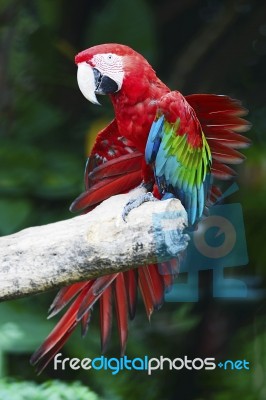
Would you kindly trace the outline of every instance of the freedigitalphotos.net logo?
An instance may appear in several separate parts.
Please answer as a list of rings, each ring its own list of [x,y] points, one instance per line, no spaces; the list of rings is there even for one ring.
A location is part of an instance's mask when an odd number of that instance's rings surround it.
[[[102,370],[111,371],[112,375],[116,375],[122,371],[133,371],[131,370],[145,371],[150,375],[155,371],[162,370],[179,371],[183,369],[198,371],[202,370],[213,371],[218,367],[229,371],[250,370],[249,362],[246,360],[229,360],[216,362],[215,358],[210,357],[202,359],[203,358],[196,357],[192,359],[186,355],[182,357],[178,357],[173,359],[162,356],[149,358],[147,355],[142,358],[138,357],[131,359],[126,356],[118,358],[109,358],[102,356],[93,359],[87,358],[80,359],[78,358],[62,358],[62,353],[57,353],[54,359],[54,370],[64,370],[68,368],[75,370],[83,369],[88,371],[92,369],[98,371]]]
[[[242,208],[240,204],[236,203],[235,204],[215,205],[209,209],[209,215],[201,220],[198,225],[197,229],[191,232],[187,232],[190,238],[189,242],[180,263],[180,273],[185,273],[187,277],[186,283],[180,283],[177,281],[170,292],[166,293],[165,300],[171,302],[195,302],[199,300],[199,272],[205,270],[212,270],[213,276],[213,297],[220,298],[246,298],[248,294],[246,282],[240,279],[230,278],[224,278],[225,269],[234,267],[243,266],[248,263],[248,257]],[[154,224],[164,226],[165,220],[173,218],[168,212],[154,215]],[[226,193],[230,194],[237,190],[237,186],[235,183]],[[166,241],[168,235],[172,237],[174,233],[170,230],[165,232]],[[182,237],[180,232],[177,238],[181,237],[181,244],[183,244]],[[158,258],[158,263],[165,261]],[[164,273],[165,269],[163,269],[159,272]]]

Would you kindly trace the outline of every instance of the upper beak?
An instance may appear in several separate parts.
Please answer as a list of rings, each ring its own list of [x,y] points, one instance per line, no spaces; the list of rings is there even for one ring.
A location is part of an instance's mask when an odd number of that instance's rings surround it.
[[[77,78],[79,87],[83,95],[91,102],[95,104],[100,104],[96,98],[96,94],[106,95],[108,94],[115,93],[119,88],[117,83],[113,79],[106,75],[104,75],[97,69],[92,67],[85,62],[78,63],[78,69]]]
[[[96,88],[95,76],[94,75],[93,69],[90,65],[85,62],[82,62],[78,64],[77,78],[78,84],[78,85],[81,91],[85,98],[94,104],[96,104],[100,105],[95,94]]]

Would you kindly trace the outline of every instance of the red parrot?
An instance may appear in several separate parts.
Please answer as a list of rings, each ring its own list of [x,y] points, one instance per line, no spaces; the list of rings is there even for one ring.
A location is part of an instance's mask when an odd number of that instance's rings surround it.
[[[235,171],[226,164],[239,164],[245,158],[237,149],[247,147],[250,143],[249,139],[239,133],[248,131],[250,124],[242,118],[248,112],[242,106],[240,102],[229,97],[210,94],[195,94],[184,97],[179,91],[171,91],[158,77],[146,59],[128,46],[110,43],[96,46],[81,52],[76,56],[75,61],[78,67],[78,85],[84,96],[93,103],[98,104],[97,95],[109,95],[114,109],[114,120],[98,134],[85,170],[85,191],[71,204],[71,211],[90,211],[101,202],[111,196],[127,192],[141,184],[152,190],[154,196],[159,199],[171,197],[179,198],[188,213],[188,222],[192,227],[201,217],[205,207],[217,198],[220,193],[217,187],[211,184],[211,178],[228,179],[235,176]],[[105,276],[85,282],[80,282],[61,289],[50,307],[50,316],[55,315],[72,300],[70,307],[38,350],[33,354],[31,361],[41,372],[63,345],[76,327],[81,322],[83,334],[87,331],[93,305],[99,300],[102,352],[106,350],[111,331],[112,315],[112,303],[114,299],[122,355],[125,351],[128,331],[128,318],[133,319],[135,315],[137,299],[137,292],[139,287],[149,319],[154,309],[159,309],[163,302],[165,290],[169,289],[178,270],[178,260],[174,260],[157,265],[141,266],[137,269]],[[145,199],[132,199],[125,214],[138,205]]]

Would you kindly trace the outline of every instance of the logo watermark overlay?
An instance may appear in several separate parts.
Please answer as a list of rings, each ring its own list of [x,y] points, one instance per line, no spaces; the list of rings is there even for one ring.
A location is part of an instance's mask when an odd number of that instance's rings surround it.
[[[208,209],[209,215],[203,218],[198,224],[197,229],[191,232],[188,229],[187,234],[179,229],[165,231],[165,237],[176,238],[177,243],[176,248],[179,255],[180,273],[185,273],[187,277],[186,283],[175,283],[171,291],[166,293],[165,300],[169,302],[197,302],[199,299],[199,272],[205,270],[211,270],[213,274],[213,297],[218,298],[247,298],[248,294],[248,290],[246,282],[242,279],[230,278],[225,277],[226,269],[247,265],[248,261],[248,257],[242,207],[238,202],[232,204],[214,205]],[[155,229],[158,224],[163,225],[165,220],[177,218],[175,214],[172,216],[168,212],[156,215],[155,222]],[[237,185],[233,184],[226,192],[223,197],[227,196],[238,189]],[[190,240],[187,246],[187,236],[188,234]],[[158,263],[163,262],[158,256]]]
[[[184,369],[192,371],[206,370],[211,371],[218,368],[230,371],[249,370],[250,368],[250,363],[246,360],[233,360],[217,361],[212,357],[202,359],[201,357],[190,358],[186,355],[182,357],[173,358],[173,359],[164,356],[156,357],[143,356],[142,358],[138,357],[131,359],[126,356],[118,358],[109,358],[102,356],[93,359],[87,358],[80,359],[76,358],[62,357],[62,353],[57,353],[54,358],[54,370],[65,370],[69,368],[73,370],[77,370],[81,369],[86,370],[94,370],[99,371],[101,370],[110,371],[112,375],[116,375],[122,371],[131,371],[133,370],[144,371],[150,376],[154,371],[163,370],[179,371]]]

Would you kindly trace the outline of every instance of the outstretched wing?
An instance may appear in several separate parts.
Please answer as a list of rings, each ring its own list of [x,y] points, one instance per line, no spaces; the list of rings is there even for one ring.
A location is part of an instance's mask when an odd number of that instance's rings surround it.
[[[185,207],[188,214],[188,219],[190,224],[194,224],[196,220],[202,216],[207,193],[209,186],[209,180],[211,165],[211,155],[209,147],[199,122],[193,109],[179,92],[172,92],[162,97],[158,105],[157,114],[150,131],[146,147],[145,156],[147,164],[153,164],[155,177],[159,189],[162,195],[170,193],[179,199]]]
[[[250,128],[251,124],[243,118],[248,112],[242,105],[240,101],[236,100],[224,95],[206,94],[193,94],[186,97],[187,102],[192,106],[200,122],[211,151],[212,157],[212,165],[211,172],[214,177],[222,180],[229,179],[235,176],[236,172],[228,165],[236,164],[240,163],[246,158],[237,150],[247,148],[251,143],[249,139],[241,134],[247,132]]]
[[[85,191],[71,204],[70,209],[73,212],[85,210],[89,211],[104,200],[114,195],[124,193],[138,186],[142,180],[141,168],[144,161],[143,154],[137,151],[135,147],[124,137],[119,134],[115,119],[109,125],[98,134],[95,144],[89,157],[86,165],[84,177],[85,185]]]

